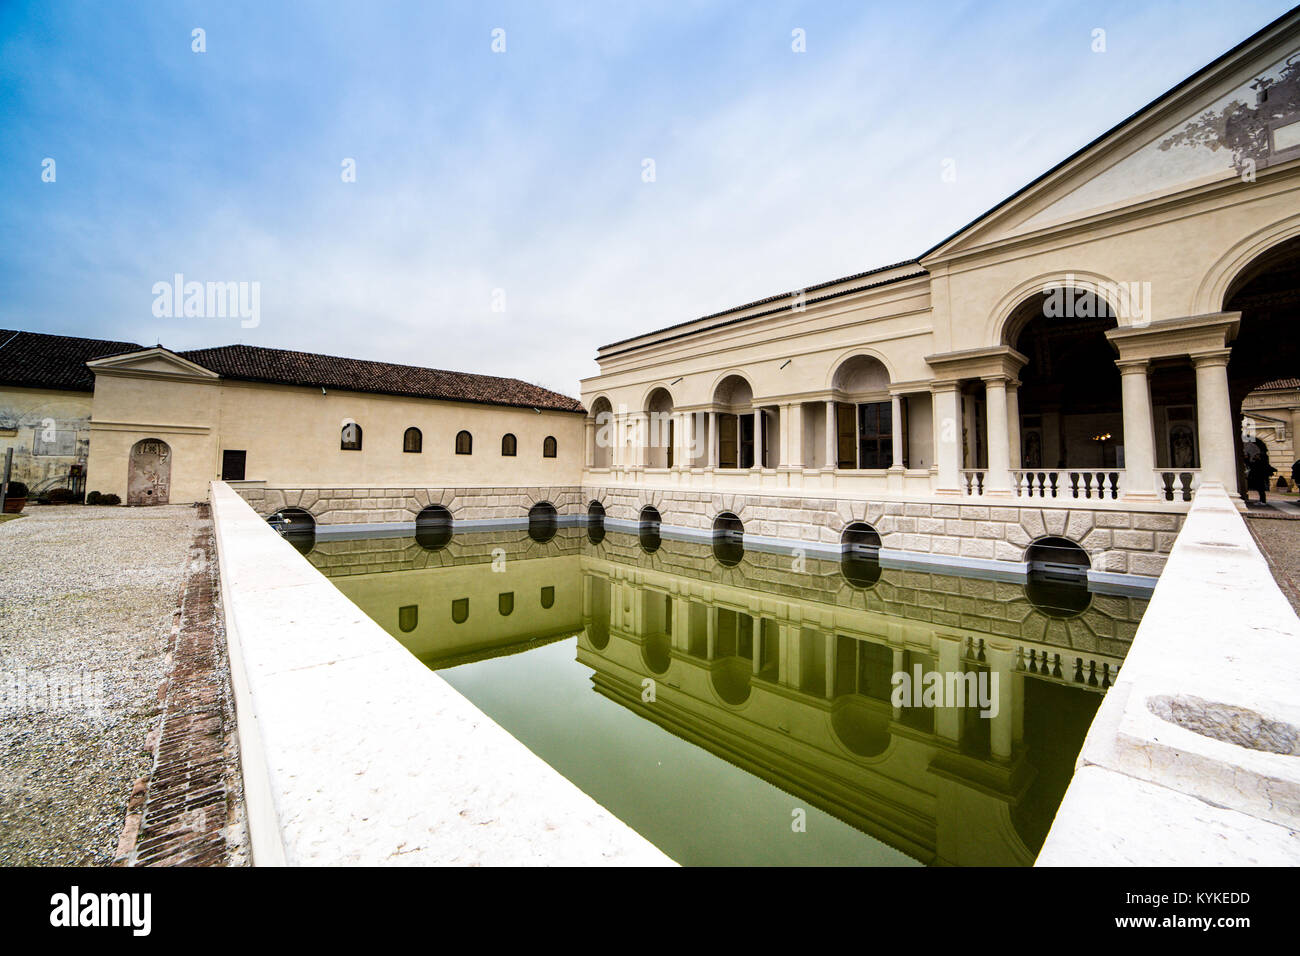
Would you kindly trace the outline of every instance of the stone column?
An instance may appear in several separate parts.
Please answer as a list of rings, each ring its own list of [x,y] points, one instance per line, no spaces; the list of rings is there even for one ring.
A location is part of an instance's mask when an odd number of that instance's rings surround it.
[[[905,651],[900,648],[894,648],[892,652],[893,660],[893,670],[894,674],[902,673],[905,669]],[[894,720],[899,720],[902,716],[903,711],[901,707],[892,707],[891,713]]]
[[[824,467],[832,469],[837,468],[837,438],[836,405],[834,401],[825,402],[826,410],[826,417],[824,443],[825,453]]]
[[[804,466],[804,425],[803,406],[799,403],[795,403],[788,406],[787,424],[783,422],[782,427],[783,442],[788,449],[787,463],[792,469],[801,470]]]
[[[786,403],[779,405],[778,420],[779,445],[778,454],[778,467],[783,469],[788,467],[790,456],[789,452],[791,415],[790,410],[791,406]]]
[[[584,466],[590,469],[594,464],[595,443],[596,427],[594,421],[589,420],[585,422],[584,435]]]
[[[1220,482],[1231,495],[1237,495],[1239,484],[1237,472],[1235,443],[1236,439],[1231,409],[1226,368],[1230,350],[1222,349],[1191,355],[1195,368],[1197,403],[1197,418],[1202,482]]]
[[[903,437],[902,396],[896,394],[891,396],[891,430],[892,440],[891,447],[892,461],[891,466],[896,469],[902,470],[904,466],[903,461]]]
[[[1006,390],[1007,380],[1000,376],[985,377],[988,456],[988,466],[985,484],[985,494],[1009,496],[1011,492],[1008,411]]]
[[[719,439],[718,416],[717,411],[709,410],[708,415],[708,439],[707,466],[712,470],[718,468],[719,454]]]
[[[997,713],[990,716],[990,753],[996,759],[1007,760],[1012,756],[1015,725],[1015,704],[1013,698],[1015,676],[1013,668],[1014,650],[990,646],[986,646],[986,655],[989,667],[989,681],[996,673],[998,682],[996,698]]]
[[[834,631],[823,631],[825,664],[825,697],[829,699],[834,698],[836,678],[836,636]]]
[[[763,413],[761,408],[756,406],[753,411],[754,424],[753,429],[753,467],[757,469],[763,467]]]
[[[963,493],[961,482],[961,456],[962,424],[960,418],[960,406],[957,381],[935,383],[931,389],[932,397],[935,457],[938,469],[936,493],[958,495]]]
[[[1022,466],[1022,445],[1018,396],[1019,380],[1015,380],[1007,382],[1008,431],[1009,439],[1010,465],[1013,470],[1019,470]]]
[[[762,647],[762,639],[763,629],[761,616],[756,615],[751,618],[752,625],[751,630],[752,668],[752,674],[757,674],[761,671]]]
[[[1123,443],[1125,455],[1124,484],[1124,499],[1129,500],[1149,501],[1157,500],[1154,428],[1149,380],[1149,363],[1146,359],[1117,361],[1121,376],[1123,423]]]
[[[717,608],[706,606],[706,659],[710,661],[715,660],[717,639],[716,632]]]

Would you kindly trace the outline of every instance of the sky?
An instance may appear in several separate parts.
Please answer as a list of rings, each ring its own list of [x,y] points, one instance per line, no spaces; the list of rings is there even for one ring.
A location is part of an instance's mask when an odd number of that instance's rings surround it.
[[[355,2],[85,3],[9,0],[0,6],[0,326],[188,349],[239,342],[521,378],[575,396],[601,344],[918,255],[1287,10],[1287,2],[829,2]],[[258,293],[256,317],[167,314],[157,285],[235,281]]]

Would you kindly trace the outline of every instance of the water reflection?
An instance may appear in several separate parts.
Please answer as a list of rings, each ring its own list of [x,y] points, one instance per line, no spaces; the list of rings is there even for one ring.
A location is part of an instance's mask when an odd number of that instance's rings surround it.
[[[1035,578],[1027,585],[881,566],[869,539],[848,541],[841,560],[806,559],[741,548],[734,565],[718,559],[716,542],[662,541],[656,524],[643,522],[638,534],[563,528],[541,543],[528,532],[456,535],[436,554],[408,538],[320,542],[309,558],[349,597],[430,666],[443,668],[519,652],[577,634],[576,655],[598,695],[922,862],[990,865],[1031,863],[1056,811],[1101,692],[1114,679],[1145,606],[1145,599],[1078,592],[1078,583]],[[922,701],[892,699],[896,673],[954,676],[997,689],[995,712],[983,717],[978,703],[933,706]],[[529,724],[563,725],[565,703],[547,697],[535,701]],[[594,766],[565,772],[575,778],[606,773]],[[547,758],[546,739],[529,745]],[[653,701],[645,700],[646,680],[653,681]],[[708,790],[708,779],[681,782]]]

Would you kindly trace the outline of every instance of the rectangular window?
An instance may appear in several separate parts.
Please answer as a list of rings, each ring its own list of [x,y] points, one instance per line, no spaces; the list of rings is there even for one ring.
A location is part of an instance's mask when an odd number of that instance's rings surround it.
[[[222,457],[222,467],[221,476],[223,481],[245,481],[246,457],[246,450],[224,450]]]
[[[866,469],[886,469],[892,466],[892,406],[890,402],[877,402],[858,405],[859,457],[859,467]]]
[[[854,406],[846,403],[836,403],[836,433],[837,467],[841,469],[852,469],[857,467],[855,450],[856,440],[856,428]]]
[[[735,468],[739,467],[738,448],[738,416],[729,414],[722,414],[718,416],[719,436],[719,467],[724,468]]]

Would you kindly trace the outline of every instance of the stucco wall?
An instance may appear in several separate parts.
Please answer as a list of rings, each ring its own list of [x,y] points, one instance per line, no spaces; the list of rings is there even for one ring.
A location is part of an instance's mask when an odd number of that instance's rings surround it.
[[[89,427],[92,399],[90,394],[71,391],[2,387],[0,391],[0,469],[6,449],[14,449],[11,480],[26,483],[33,495],[47,487],[63,486],[71,465],[86,463],[90,434]],[[72,451],[66,455],[35,455],[38,446],[40,451],[49,448]]]

